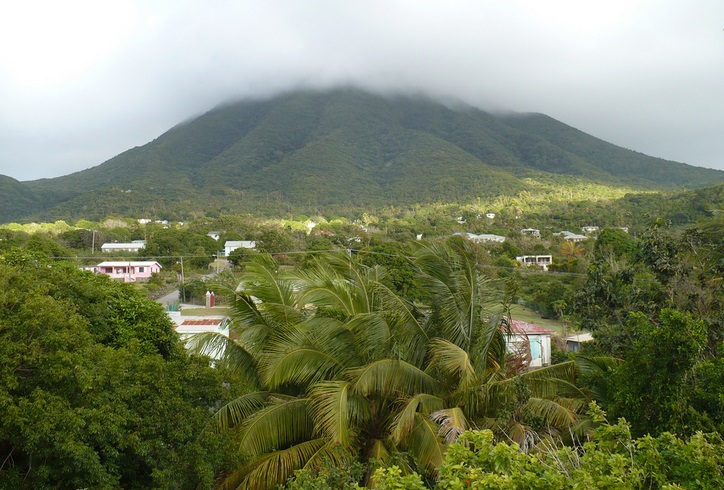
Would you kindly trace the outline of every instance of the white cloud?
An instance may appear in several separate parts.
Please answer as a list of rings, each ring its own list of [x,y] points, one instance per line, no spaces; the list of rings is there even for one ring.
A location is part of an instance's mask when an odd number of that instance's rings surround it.
[[[717,0],[656,2],[650,1],[490,1],[374,0],[339,2],[331,0],[285,1],[254,1],[98,2],[88,1],[3,3],[0,12],[0,173],[23,179],[56,176],[96,165],[129,147],[144,144],[178,122],[230,98],[271,93],[298,85],[327,86],[350,81],[376,90],[418,91],[462,100],[480,107],[542,112],[599,137],[628,148],[697,165],[724,168],[724,99],[719,95],[724,82],[724,3]]]

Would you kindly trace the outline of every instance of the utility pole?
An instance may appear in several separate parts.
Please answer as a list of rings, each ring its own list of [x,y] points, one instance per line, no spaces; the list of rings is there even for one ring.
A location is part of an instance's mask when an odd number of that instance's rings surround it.
[[[181,283],[182,281],[181,296],[180,301],[182,304],[185,300],[185,282],[184,273],[183,256],[180,257],[181,271]]]

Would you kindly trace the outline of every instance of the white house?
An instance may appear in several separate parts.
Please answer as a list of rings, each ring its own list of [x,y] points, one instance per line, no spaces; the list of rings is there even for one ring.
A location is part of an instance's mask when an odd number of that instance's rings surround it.
[[[129,243],[121,243],[117,242],[113,243],[105,243],[101,246],[101,250],[108,253],[115,252],[136,252],[136,253],[145,248],[146,242],[145,240],[134,240]]]
[[[567,231],[562,231],[558,233],[553,233],[553,235],[562,236],[565,241],[574,242],[578,242],[583,241],[588,239],[588,237],[584,235],[577,234]]]
[[[549,266],[552,264],[552,255],[525,255],[516,257],[516,261],[517,261],[522,265],[527,266],[525,267],[536,266],[540,267],[545,271],[547,271]]]
[[[221,235],[220,232],[216,231],[209,231],[207,234],[209,237],[217,241],[219,240]]]
[[[144,281],[150,279],[153,273],[160,272],[161,266],[158,262],[152,261],[106,261],[94,266],[88,266],[83,268],[97,274],[104,274],[108,275],[113,279],[119,280],[123,282],[131,282]]]
[[[520,354],[525,359],[527,367],[531,368],[550,365],[551,359],[551,335],[555,331],[537,325],[518,320],[511,320],[510,331],[504,331],[506,338],[506,345],[509,352],[515,352]]]
[[[480,234],[478,235],[474,235],[470,237],[471,241],[478,243],[485,242],[492,242],[503,243],[506,239],[506,237],[493,234]]]
[[[235,250],[239,248],[255,249],[256,245],[256,241],[250,241],[242,240],[240,241],[226,241],[224,247],[224,256],[228,257]]]
[[[505,241],[505,238],[506,237],[492,234],[480,234],[456,232],[452,235],[463,236],[476,243],[489,242],[494,242],[501,243]]]
[[[484,216],[489,219],[494,219],[496,215],[494,214],[496,213],[489,212]]]
[[[186,348],[190,348],[194,347],[194,335],[205,333],[217,333],[229,337],[229,328],[228,317],[221,315],[193,316],[182,316],[180,311],[171,311],[167,313],[173,322],[175,331],[178,333],[180,338],[185,341]],[[207,352],[206,354],[215,359],[220,359],[221,352],[216,352]]]
[[[531,228],[526,228],[521,230],[521,234],[526,235],[532,236],[536,238],[540,238],[541,237],[540,230]]]

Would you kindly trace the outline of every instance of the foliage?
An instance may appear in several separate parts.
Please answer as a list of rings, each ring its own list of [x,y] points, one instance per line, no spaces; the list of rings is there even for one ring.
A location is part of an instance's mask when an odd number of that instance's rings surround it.
[[[401,469],[395,465],[390,467],[383,467],[376,470],[372,478],[372,488],[379,490],[425,490],[426,486],[424,485],[420,476],[416,473],[407,474],[403,475]]]
[[[435,474],[447,445],[469,426],[486,426],[521,443],[528,449],[533,446],[539,432],[568,432],[580,422],[579,410],[588,397],[574,385],[579,371],[572,362],[527,373],[507,372],[507,350],[499,315],[503,311],[496,284],[480,274],[476,262],[476,251],[467,240],[458,238],[420,249],[414,262],[429,305],[420,308],[385,285],[383,269],[363,266],[348,254],[330,255],[296,274],[285,273],[270,256],[259,254],[247,263],[239,286],[231,340],[213,335],[201,337],[198,348],[225,351],[221,365],[235,368],[257,383],[258,389],[221,408],[214,417],[220,430],[236,429],[238,443],[248,463],[226,477],[224,487],[265,488],[284,482],[293,470],[309,466],[310,461],[326,457],[335,465],[348,458],[385,465],[398,453],[406,453],[404,464],[430,476]]]
[[[187,357],[160,306],[140,296],[129,286],[85,273],[63,263],[51,264],[25,252],[10,252],[0,257],[0,384],[0,461],[0,488],[182,488],[211,487],[219,469],[234,459],[224,434],[197,438],[209,417],[209,408],[226,396],[220,372],[209,368],[206,360]]]
[[[618,414],[625,414],[638,434],[657,433],[666,430],[682,434],[689,434],[697,430],[717,430],[716,421],[721,421],[724,405],[721,401],[710,404],[692,404],[697,384],[702,381],[702,374],[697,369],[707,344],[707,329],[704,322],[694,320],[690,316],[675,310],[663,309],[655,322],[649,319],[642,313],[632,313],[628,323],[636,339],[626,356],[626,361],[613,373],[611,410]],[[716,377],[707,380],[714,384],[724,380],[720,374],[711,373]],[[712,362],[722,363],[720,359]]]
[[[627,489],[648,488],[678,488],[707,489],[720,488],[724,483],[723,464],[724,444],[718,435],[697,433],[687,440],[680,439],[670,433],[665,433],[655,438],[648,436],[633,440],[626,420],[619,420],[616,425],[603,424],[594,431],[590,440],[577,448],[556,445],[552,443],[535,453],[525,454],[514,444],[496,443],[490,430],[465,432],[449,449],[440,471],[440,479],[437,487],[442,490],[465,489],[539,489],[556,490],[586,488],[596,489],[613,488]]]
[[[363,481],[364,476],[366,469],[363,465],[356,463],[333,464],[328,458],[323,461],[319,461],[315,466],[298,470],[294,472],[294,476],[289,479],[283,488],[289,490],[351,490],[360,488],[359,483]]]
[[[592,331],[597,341],[586,350],[621,357],[625,362],[607,376],[606,398],[600,401],[614,415],[632,420],[634,434],[673,432],[690,435],[697,431],[723,430],[724,400],[707,392],[722,383],[722,342],[724,338],[724,284],[721,280],[724,254],[724,229],[717,220],[674,233],[666,220],[658,219],[634,242],[619,235],[616,241],[627,246],[619,252],[607,244],[608,251],[597,256],[589,269],[587,281],[577,292],[574,309],[581,324]]]

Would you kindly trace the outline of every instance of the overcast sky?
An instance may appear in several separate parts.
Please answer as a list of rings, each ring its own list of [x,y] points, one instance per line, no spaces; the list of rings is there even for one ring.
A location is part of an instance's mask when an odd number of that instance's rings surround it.
[[[297,87],[328,87],[345,83],[378,91],[417,92],[460,100],[485,109],[541,112],[607,141],[651,155],[705,167],[724,169],[724,0],[619,1],[557,0],[371,0],[147,1],[0,0],[0,173],[22,180],[63,175],[99,164],[125,150],[151,141],[174,125],[230,99],[271,94]]]

